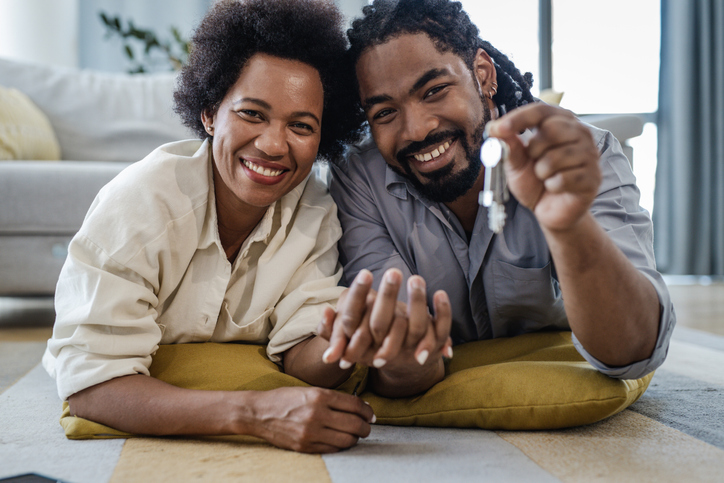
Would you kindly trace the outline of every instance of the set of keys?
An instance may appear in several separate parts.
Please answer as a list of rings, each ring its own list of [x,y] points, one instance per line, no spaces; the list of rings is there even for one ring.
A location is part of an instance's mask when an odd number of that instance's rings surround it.
[[[488,227],[496,234],[502,232],[506,219],[505,204],[509,198],[509,193],[504,168],[504,163],[508,156],[509,149],[507,143],[500,139],[488,136],[483,143],[481,149],[480,158],[485,169],[484,176],[484,188],[479,194],[478,203],[488,208]]]

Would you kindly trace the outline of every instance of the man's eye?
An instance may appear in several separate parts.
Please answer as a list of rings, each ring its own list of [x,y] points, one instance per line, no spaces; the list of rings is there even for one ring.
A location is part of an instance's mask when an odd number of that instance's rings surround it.
[[[425,94],[425,98],[427,98],[433,96],[443,90],[448,85],[439,85],[441,86],[436,86],[432,88]]]
[[[382,109],[373,115],[373,119],[376,120],[382,119],[387,116],[394,112],[392,109]]]

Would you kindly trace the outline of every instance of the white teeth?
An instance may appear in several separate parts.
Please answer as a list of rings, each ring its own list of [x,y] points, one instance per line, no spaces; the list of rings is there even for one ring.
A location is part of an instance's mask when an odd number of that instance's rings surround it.
[[[273,177],[278,176],[283,173],[283,170],[273,170],[268,168],[264,168],[248,161],[244,159],[242,162],[246,167],[259,174],[266,177]]]
[[[446,141],[445,143],[439,146],[431,152],[423,154],[418,154],[414,155],[415,159],[421,162],[430,161],[428,160],[434,159],[438,157],[446,151],[450,147],[450,143]]]

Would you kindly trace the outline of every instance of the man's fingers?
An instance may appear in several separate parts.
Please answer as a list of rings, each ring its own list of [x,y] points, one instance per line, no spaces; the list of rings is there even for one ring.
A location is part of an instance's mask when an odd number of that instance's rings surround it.
[[[384,274],[377,293],[370,320],[370,331],[376,345],[380,346],[387,335],[393,320],[399,291],[402,281],[402,274],[400,270],[396,269],[389,269]]]
[[[571,112],[562,108],[541,103],[533,103],[515,109],[503,116],[499,119],[491,122],[489,129],[489,135],[506,139],[518,134],[528,129],[537,128],[547,119],[553,116],[562,116],[568,118],[575,119],[575,115]]]

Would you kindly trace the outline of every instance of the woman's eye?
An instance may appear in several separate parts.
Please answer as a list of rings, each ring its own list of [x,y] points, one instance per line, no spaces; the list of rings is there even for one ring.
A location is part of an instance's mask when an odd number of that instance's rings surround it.
[[[240,109],[239,114],[246,118],[259,119],[261,119],[261,115],[258,111],[250,110],[241,110]]]
[[[313,128],[309,124],[303,123],[294,123],[293,125],[292,123],[292,128],[296,129],[296,130],[305,132],[306,133],[312,133],[314,132]]]

